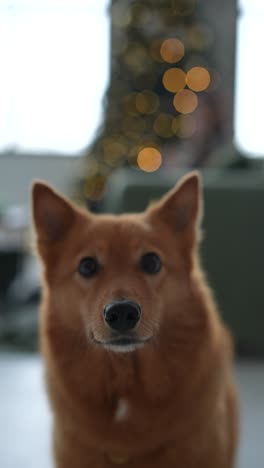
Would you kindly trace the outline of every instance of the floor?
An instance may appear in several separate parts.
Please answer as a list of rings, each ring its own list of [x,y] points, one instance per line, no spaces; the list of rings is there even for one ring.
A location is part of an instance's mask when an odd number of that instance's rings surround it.
[[[39,357],[33,354],[9,353],[0,353],[0,468],[52,468],[50,452],[50,435],[51,419],[43,387],[43,370]],[[264,363],[242,362],[237,364],[236,370],[243,410],[242,419],[243,427],[239,454],[237,468],[264,468],[264,445],[263,441],[264,427]]]

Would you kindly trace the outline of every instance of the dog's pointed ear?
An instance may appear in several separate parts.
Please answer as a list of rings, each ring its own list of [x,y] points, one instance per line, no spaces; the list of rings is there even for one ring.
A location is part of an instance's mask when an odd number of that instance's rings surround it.
[[[200,176],[197,171],[193,171],[181,179],[175,187],[162,197],[160,201],[151,207],[149,211],[152,217],[158,216],[160,220],[164,220],[168,224],[177,232],[184,232],[190,229],[192,230],[198,227],[200,222],[202,211],[202,206],[201,185]]]
[[[68,200],[67,200],[61,195],[55,191],[47,184],[40,181],[33,182],[32,191],[32,209],[33,221],[38,241],[40,242],[59,241],[63,239],[73,225],[77,212]]]

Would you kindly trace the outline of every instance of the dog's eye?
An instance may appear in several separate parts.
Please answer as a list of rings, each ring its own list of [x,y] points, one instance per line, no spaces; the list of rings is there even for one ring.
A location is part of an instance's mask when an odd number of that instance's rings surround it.
[[[140,266],[142,270],[146,273],[151,274],[157,274],[161,269],[162,265],[160,257],[155,253],[150,252],[142,256],[142,257],[140,261]]]
[[[82,259],[81,260],[78,267],[78,271],[80,275],[86,278],[90,278],[95,275],[98,271],[99,267],[98,263],[96,259],[92,257],[86,257]]]

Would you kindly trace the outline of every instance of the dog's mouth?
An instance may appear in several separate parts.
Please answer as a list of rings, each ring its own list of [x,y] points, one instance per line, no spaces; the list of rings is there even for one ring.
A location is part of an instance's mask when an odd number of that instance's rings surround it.
[[[140,339],[133,337],[127,336],[123,336],[112,338],[108,340],[99,340],[92,336],[92,338],[93,342],[111,351],[116,352],[124,353],[127,352],[131,352],[137,349],[139,349],[143,347],[143,346],[151,341],[152,337],[144,338]]]

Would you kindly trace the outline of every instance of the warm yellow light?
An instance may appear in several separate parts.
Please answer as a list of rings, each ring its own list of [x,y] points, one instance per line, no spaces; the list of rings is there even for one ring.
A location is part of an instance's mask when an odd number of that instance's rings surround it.
[[[154,92],[147,90],[137,94],[136,99],[136,107],[139,112],[143,114],[152,114],[156,112],[159,106],[159,98]]]
[[[172,127],[173,117],[169,114],[161,113],[156,119],[154,123],[154,129],[155,133],[161,137],[165,138],[169,138],[173,136],[173,132]]]
[[[174,93],[181,90],[185,87],[186,83],[186,75],[184,71],[182,69],[178,68],[171,68],[165,72],[163,76],[163,84],[165,88],[169,91]]]
[[[188,71],[187,75],[186,80],[188,87],[194,91],[198,91],[197,92],[206,90],[209,86],[211,80],[210,75],[207,69],[203,67],[193,67],[192,69]]]
[[[198,104],[198,99],[196,94],[192,91],[187,89],[183,89],[176,94],[173,102],[175,109],[179,112],[183,114],[187,114],[191,113],[197,108]]]
[[[152,172],[157,171],[160,167],[162,163],[162,158],[161,154],[156,148],[152,147],[145,147],[138,153],[137,162],[139,167],[146,172]]]
[[[164,41],[161,46],[160,50],[160,54],[163,60],[170,63],[175,63],[179,61],[183,58],[185,51],[184,44],[178,39],[171,38]]]

